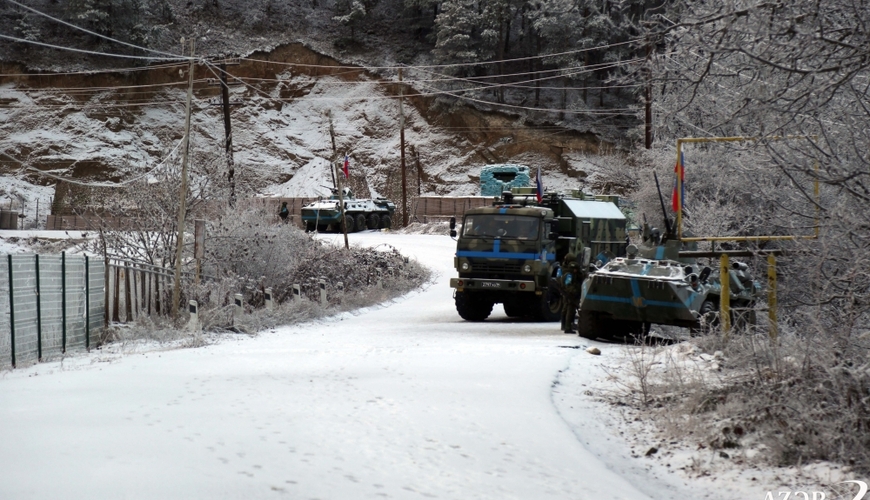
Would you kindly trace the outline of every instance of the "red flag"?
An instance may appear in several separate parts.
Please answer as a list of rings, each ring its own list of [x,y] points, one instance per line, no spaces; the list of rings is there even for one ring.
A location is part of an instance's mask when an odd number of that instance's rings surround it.
[[[349,176],[349,159],[347,154],[345,158],[343,166],[343,171],[346,178],[350,177]]]
[[[675,174],[675,178],[672,196],[672,210],[675,212],[680,212],[684,204],[685,194],[685,180],[684,169],[683,154],[681,152],[674,170]],[[680,188],[679,193],[677,187],[677,179],[679,179]]]

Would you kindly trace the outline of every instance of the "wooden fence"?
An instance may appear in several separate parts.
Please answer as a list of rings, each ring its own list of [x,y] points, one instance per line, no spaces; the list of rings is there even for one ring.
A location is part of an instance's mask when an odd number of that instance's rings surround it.
[[[410,209],[408,220],[416,222],[430,222],[443,220],[452,216],[460,217],[465,211],[474,208],[492,205],[494,198],[477,196],[460,197],[434,196],[412,197],[409,201]],[[115,230],[126,230],[136,228],[138,223],[136,217],[112,217],[93,214],[82,214],[80,215],[49,215],[46,222],[46,230],[98,230],[101,226]],[[287,202],[290,213],[289,221],[302,228],[301,215],[302,207],[318,199],[309,197],[295,197],[293,198],[250,198],[237,201],[239,207],[261,208],[267,213],[274,214],[274,220],[278,221],[277,215],[283,202]],[[401,217],[396,217],[395,222],[401,221]]]

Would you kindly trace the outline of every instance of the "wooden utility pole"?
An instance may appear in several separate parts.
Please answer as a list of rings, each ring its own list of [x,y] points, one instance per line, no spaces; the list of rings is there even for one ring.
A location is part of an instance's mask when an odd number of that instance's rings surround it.
[[[340,225],[343,230],[345,248],[349,250],[348,233],[348,228],[346,222],[345,206],[344,202],[343,185],[342,179],[343,169],[342,172],[336,172],[335,176],[338,181],[339,202],[340,212]],[[338,163],[334,162],[334,165],[337,170],[338,167]]]
[[[407,227],[408,223],[407,185],[405,158],[405,128],[403,106],[403,95],[402,72],[402,68],[398,68],[399,90],[399,100],[400,122],[400,147],[401,169],[402,193],[402,213],[403,227]]]
[[[228,182],[230,191],[229,204],[231,207],[235,206],[236,197],[235,192],[235,181],[234,177],[235,173],[233,154],[232,137],[230,115],[230,106],[226,67],[226,63],[222,62],[220,65],[220,76],[222,101],[225,131],[225,146],[228,169]]]
[[[334,188],[338,189],[338,187],[335,169],[335,162],[338,161],[334,130],[332,118],[331,111],[327,111],[327,115],[329,120],[329,129],[331,140],[333,154],[330,171],[332,178]]]
[[[184,239],[184,221],[186,209],[186,201],[188,177],[187,173],[191,123],[191,106],[195,64],[194,57],[194,39],[190,39],[189,83],[186,106],[186,112],[184,146],[183,152],[179,206],[177,225],[178,230],[177,234],[175,264],[175,270],[172,309],[172,317],[177,318],[180,306],[181,271]]]

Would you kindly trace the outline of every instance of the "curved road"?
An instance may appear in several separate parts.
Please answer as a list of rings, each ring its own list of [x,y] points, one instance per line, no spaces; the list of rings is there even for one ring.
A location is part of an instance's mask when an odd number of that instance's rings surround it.
[[[498,305],[490,321],[475,324],[462,321],[455,312],[449,283],[454,242],[445,236],[360,233],[351,235],[352,242],[370,245],[387,242],[431,266],[437,275],[433,285],[388,304],[303,325],[284,327],[252,337],[231,337],[205,348],[158,351],[114,357],[100,354],[3,373],[0,390],[0,498],[83,499],[263,498],[322,499],[392,498],[638,500],[652,498],[606,466],[587,450],[555,408],[552,389],[561,369],[593,357],[565,346],[579,346],[581,338],[561,334],[556,324],[507,321]],[[582,422],[586,415],[572,415]]]

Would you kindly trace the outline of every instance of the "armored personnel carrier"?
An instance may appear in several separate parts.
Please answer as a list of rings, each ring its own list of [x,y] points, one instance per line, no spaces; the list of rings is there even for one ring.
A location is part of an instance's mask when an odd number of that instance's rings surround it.
[[[578,334],[584,338],[615,337],[648,333],[651,324],[670,325],[698,330],[718,322],[718,312],[722,290],[721,279],[728,279],[734,324],[755,323],[753,306],[761,293],[760,284],[753,279],[750,268],[744,263],[734,262],[726,277],[722,277],[707,266],[700,270],[693,260],[679,258],[681,242],[675,239],[662,242],[652,229],[645,228],[646,242],[654,244],[640,249],[634,245],[629,245],[626,256],[614,258],[590,274],[583,283],[578,318]]]
[[[356,199],[349,188],[343,188],[344,216],[344,222],[341,216],[340,197],[337,189],[333,189],[330,198],[315,201],[301,208],[301,217],[306,231],[313,231],[326,232],[331,230],[336,232],[343,231],[342,223],[347,227],[347,232],[353,232],[368,229],[376,229],[391,228],[392,218],[396,208],[393,202],[384,198],[368,199]]]

